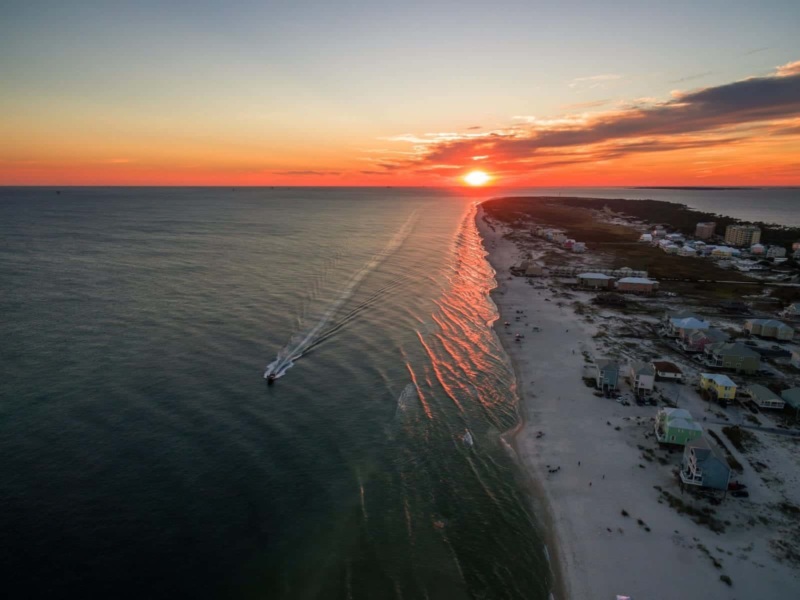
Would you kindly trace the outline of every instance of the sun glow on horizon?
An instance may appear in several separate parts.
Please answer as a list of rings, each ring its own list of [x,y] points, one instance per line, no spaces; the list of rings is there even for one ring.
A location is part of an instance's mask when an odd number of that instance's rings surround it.
[[[481,186],[486,184],[492,179],[485,171],[476,170],[472,171],[463,177],[463,179],[468,185],[473,186]]]

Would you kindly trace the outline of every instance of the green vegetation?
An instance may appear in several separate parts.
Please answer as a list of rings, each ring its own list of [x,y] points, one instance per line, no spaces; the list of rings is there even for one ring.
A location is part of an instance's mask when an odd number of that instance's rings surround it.
[[[720,575],[720,580],[725,583],[729,586],[732,586],[732,582],[731,578],[727,575],[722,574],[724,575]]]
[[[721,533],[725,531],[724,523],[714,517],[713,512],[710,508],[698,509],[686,503],[681,499],[658,487],[656,487],[667,502],[674,509],[680,514],[686,514],[691,517],[694,522],[705,526],[717,533]]]
[[[737,450],[744,452],[750,448],[758,445],[757,437],[750,432],[737,426],[728,426],[721,428],[723,432]]]

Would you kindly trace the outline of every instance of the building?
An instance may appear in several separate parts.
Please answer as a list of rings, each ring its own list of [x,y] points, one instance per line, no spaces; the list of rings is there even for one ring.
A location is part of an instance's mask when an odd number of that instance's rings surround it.
[[[727,225],[724,239],[725,243],[740,247],[749,247],[760,242],[761,231],[758,227],[750,225]]]
[[[794,329],[790,326],[780,321],[773,319],[748,319],[745,324],[745,330],[752,335],[757,335],[762,337],[788,341],[793,339],[794,335]]]
[[[731,470],[726,460],[708,442],[705,438],[701,437],[686,443],[680,473],[680,479],[683,484],[726,491],[730,482]]]
[[[706,346],[710,344],[728,341],[729,337],[725,332],[711,328],[703,330],[697,330],[693,331],[685,338],[681,340],[678,344],[684,351],[694,353],[704,352]]]
[[[655,380],[655,369],[652,364],[638,361],[632,361],[627,365],[626,372],[626,376],[631,387],[636,395],[645,395],[649,394],[653,391]]]
[[[776,394],[764,386],[759,384],[753,384],[748,387],[747,392],[750,396],[752,400],[759,408],[766,409],[783,409],[785,402]]]
[[[656,437],[659,443],[679,445],[683,445],[702,436],[703,430],[701,426],[695,422],[691,414],[686,409],[672,408],[662,408],[657,412],[654,429]]]
[[[599,359],[595,361],[595,369],[596,373],[595,377],[597,389],[605,390],[614,390],[618,388],[619,370],[619,365],[614,361],[610,359]]]
[[[600,273],[582,273],[577,276],[579,284],[582,287],[598,289],[611,289],[615,280],[614,277]]]
[[[658,282],[647,278],[633,277],[626,277],[617,281],[616,287],[618,291],[622,292],[648,294],[653,293],[658,289]]]
[[[785,317],[792,319],[796,319],[800,318],[800,302],[791,304],[784,309],[782,313]]]
[[[695,237],[702,239],[708,239],[715,235],[716,227],[716,222],[700,222],[696,224]]]
[[[688,318],[676,319],[671,319],[668,329],[671,335],[680,339],[685,340],[692,333],[699,330],[709,330],[710,324],[706,321],[701,320],[695,317],[686,317]]]
[[[692,257],[697,256],[697,250],[692,246],[687,244],[678,249],[677,255],[684,257]]]
[[[764,255],[766,250],[765,246],[761,244],[755,244],[750,247],[750,250],[751,254],[756,255]]]
[[[575,242],[572,247],[572,251],[575,253],[584,253],[586,250],[586,246],[584,242]]]
[[[734,370],[739,373],[752,374],[756,373],[760,367],[760,354],[740,343],[718,342],[706,346],[704,350],[706,365],[713,367]]]
[[[642,233],[639,239],[640,242],[648,242],[648,243],[653,241],[653,235],[648,233]]]
[[[682,372],[678,366],[672,362],[668,361],[654,361],[652,364],[655,370],[656,379],[660,380],[677,381],[682,381]]]
[[[705,396],[724,405],[735,398],[737,389],[736,385],[730,378],[725,375],[706,373],[700,373],[700,386]]]
[[[800,352],[796,351],[793,351],[792,353],[790,362],[792,366],[798,369],[800,369]]]
[[[781,397],[795,412],[796,419],[800,417],[800,388],[796,387],[785,390],[781,393]]]
[[[769,246],[769,247],[766,253],[766,258],[785,258],[787,253],[786,248],[781,246],[774,246]]]
[[[534,263],[530,263],[527,267],[524,274],[527,277],[540,277],[545,275],[544,269],[541,265]]]

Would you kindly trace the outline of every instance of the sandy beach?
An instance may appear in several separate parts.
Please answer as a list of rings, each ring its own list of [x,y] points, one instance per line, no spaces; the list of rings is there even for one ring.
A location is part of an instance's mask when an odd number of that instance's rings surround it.
[[[794,563],[778,560],[773,552],[775,535],[780,535],[781,520],[753,521],[746,501],[728,498],[716,510],[715,518],[726,527],[721,534],[675,510],[665,499],[664,493],[689,501],[681,492],[674,472],[681,455],[659,448],[651,433],[657,407],[628,405],[594,395],[581,378],[588,357],[603,356],[597,325],[581,318],[548,280],[509,276],[509,267],[522,261],[521,250],[503,235],[511,231],[498,222],[487,222],[481,209],[476,219],[499,285],[492,295],[501,316],[495,327],[513,362],[525,421],[513,437],[517,456],[536,483],[537,512],[550,540],[549,552],[557,578],[561,580],[552,594],[557,598],[613,600],[618,595],[630,596],[633,600],[795,598],[800,581]],[[770,459],[796,465],[790,445],[778,448]],[[762,485],[752,493],[769,494],[769,486]],[[654,460],[644,458],[643,451],[651,448]],[[579,300],[587,301],[590,294],[575,292]],[[797,478],[785,483],[796,491]]]

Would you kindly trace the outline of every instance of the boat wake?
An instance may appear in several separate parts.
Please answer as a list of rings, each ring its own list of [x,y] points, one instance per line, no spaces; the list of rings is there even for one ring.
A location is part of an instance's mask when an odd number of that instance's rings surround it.
[[[399,248],[409,236],[418,219],[418,211],[415,210],[380,252],[376,253],[370,260],[355,273],[351,277],[340,293],[336,300],[329,305],[319,320],[310,330],[293,336],[284,348],[279,351],[277,357],[265,367],[264,378],[272,380],[282,377],[295,362],[315,346],[352,319],[380,296],[390,290],[395,285],[389,286],[357,307],[343,319],[343,323],[338,323],[332,328],[326,329],[333,318],[341,308],[352,296],[363,279],[373,271]]]

